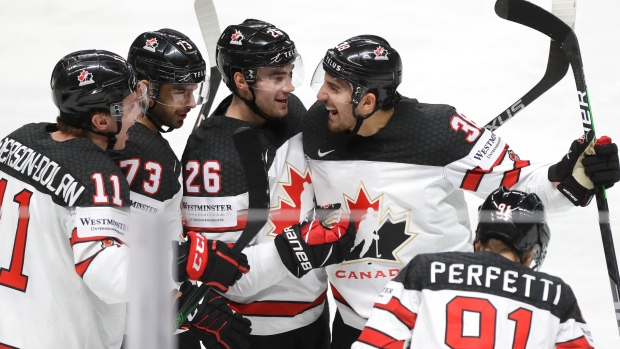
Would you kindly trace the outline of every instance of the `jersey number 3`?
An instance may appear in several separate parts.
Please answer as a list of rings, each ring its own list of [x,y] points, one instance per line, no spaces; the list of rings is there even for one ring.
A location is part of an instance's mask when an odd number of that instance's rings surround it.
[[[451,348],[457,349],[462,348],[494,349],[498,336],[504,337],[507,334],[501,333],[496,333],[496,321],[505,321],[501,319],[497,319],[497,312],[495,308],[488,299],[463,297],[459,295],[449,302],[446,307],[447,320],[446,335],[446,344]],[[532,311],[524,308],[519,308],[508,315],[508,320],[513,321],[515,326],[512,349],[525,349],[531,328]],[[464,334],[465,323],[464,314],[478,314],[476,325],[479,326],[478,333]]]
[[[18,205],[19,218],[15,233],[15,237],[9,269],[0,268],[0,285],[15,289],[20,291],[25,292],[28,280],[28,276],[22,274],[23,269],[28,226],[30,218],[29,211],[30,200],[33,194],[31,191],[24,189],[13,197],[13,201]],[[7,179],[0,179],[0,205],[3,211],[7,214],[15,208],[4,202],[4,197],[7,185]]]

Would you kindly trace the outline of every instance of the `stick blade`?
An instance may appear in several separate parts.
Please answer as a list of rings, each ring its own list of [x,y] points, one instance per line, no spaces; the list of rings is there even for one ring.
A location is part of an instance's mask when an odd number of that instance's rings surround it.
[[[565,23],[572,29],[574,29],[576,18],[576,0],[553,0],[552,7],[552,13],[561,20]]]
[[[215,53],[215,47],[221,33],[219,23],[213,2],[212,0],[195,0],[194,5],[195,11],[207,50],[210,65],[212,67],[216,66]]]
[[[528,27],[540,32],[548,36],[554,40],[563,43],[568,35],[572,33],[572,29],[565,23],[553,14],[538,6],[526,0],[496,0],[495,9],[497,15],[502,18]]]

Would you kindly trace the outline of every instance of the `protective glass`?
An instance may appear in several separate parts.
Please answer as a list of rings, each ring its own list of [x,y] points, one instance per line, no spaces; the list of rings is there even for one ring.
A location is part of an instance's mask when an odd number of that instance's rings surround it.
[[[134,122],[141,119],[145,114],[148,107],[148,103],[147,88],[145,84],[138,81],[135,91],[131,93],[122,100],[124,101],[117,103],[110,104],[110,113],[112,117],[119,121],[126,122]]]
[[[282,66],[265,68],[260,68],[256,70],[256,76],[251,86],[256,89],[260,90],[275,91],[283,89],[288,87],[293,89],[301,86],[304,80],[304,70],[303,61],[300,55],[298,53],[293,62]],[[244,69],[244,75],[249,83],[252,79],[253,70],[249,69]]]
[[[311,81],[311,87],[318,93],[324,93],[328,95],[331,101],[343,104],[352,104],[352,93],[353,87],[351,83],[343,79],[327,74],[323,68],[323,62],[321,61],[316,68]]]
[[[158,97],[156,100],[157,103],[168,106],[181,107],[194,107],[206,103],[209,95],[209,79],[207,76],[204,82],[196,83],[161,83],[160,85]]]

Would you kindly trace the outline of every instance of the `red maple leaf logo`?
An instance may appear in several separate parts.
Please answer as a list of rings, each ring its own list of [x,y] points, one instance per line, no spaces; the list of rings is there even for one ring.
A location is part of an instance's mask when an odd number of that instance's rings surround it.
[[[242,36],[241,32],[237,30],[236,32],[231,35],[231,39],[233,40],[237,40],[238,39]]]
[[[110,238],[106,238],[108,239],[101,240],[101,248],[105,248],[110,247],[117,245],[117,247],[120,247],[116,241]]]
[[[157,43],[157,39],[155,38],[151,39],[149,39],[146,41],[146,45],[151,46],[155,45]]]
[[[78,80],[81,82],[85,81],[89,74],[89,72],[85,70],[82,70],[79,76],[78,75]]]
[[[307,187],[312,183],[310,175],[307,170],[302,174],[291,167],[287,165],[289,174],[289,184],[281,184],[281,188],[288,198],[279,197],[279,208],[273,209],[270,212],[270,217],[271,225],[274,226],[273,233],[277,234],[281,234],[283,229],[300,222],[300,215],[307,212],[301,212],[302,200],[302,195]]]
[[[345,195],[345,203],[349,209],[350,215],[358,228],[363,216],[367,214],[369,208],[374,209],[374,212],[381,212],[381,195],[371,200],[362,182],[356,194],[356,197],[353,199]]]

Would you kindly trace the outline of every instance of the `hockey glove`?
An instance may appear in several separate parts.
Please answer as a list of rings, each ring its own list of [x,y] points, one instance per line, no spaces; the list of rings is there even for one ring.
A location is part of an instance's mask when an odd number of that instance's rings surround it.
[[[611,138],[604,136],[598,139],[594,147],[595,155],[588,155],[586,154],[582,162],[584,166],[585,173],[593,183],[596,189],[604,185],[607,189],[611,187],[620,180],[620,169],[618,153],[618,148],[616,144],[611,142]]]
[[[313,269],[339,263],[345,260],[353,247],[355,236],[355,224],[349,221],[349,216],[340,210],[340,204],[333,204],[323,208],[317,207],[313,218],[307,218],[301,223],[284,229],[282,233],[275,238],[276,247],[283,263],[292,274],[300,278]]]
[[[592,137],[592,132],[588,132],[588,134],[579,138],[572,143],[569,150],[562,160],[556,164],[551,166],[548,171],[548,179],[552,182],[559,182],[557,189],[576,206],[587,206],[590,202],[594,193],[594,185],[588,176],[586,175],[582,161],[584,158],[585,154],[594,154],[594,140]]]
[[[211,290],[200,302],[196,309],[185,321],[181,326],[182,329],[186,329],[191,336],[201,341],[206,348],[229,349],[245,349],[250,348],[249,335],[251,331],[251,321],[245,318],[241,315],[232,311],[224,298]],[[181,286],[182,295],[177,300],[177,310],[181,307],[198,287],[187,281]]]
[[[200,280],[208,286],[213,287],[222,292],[226,292],[241,276],[249,271],[249,267],[247,257],[242,253],[237,254],[232,252],[227,244],[218,240],[208,240],[201,234],[191,231],[187,234],[189,242],[179,242],[176,248],[176,256],[175,260],[177,271],[177,282],[181,282],[188,279],[193,280]]]

